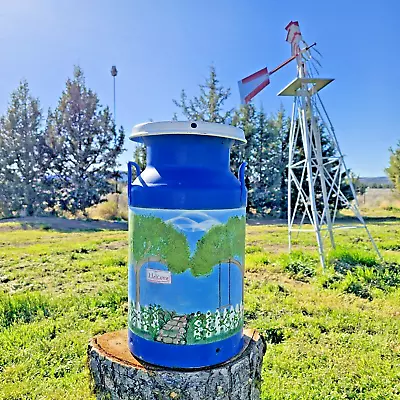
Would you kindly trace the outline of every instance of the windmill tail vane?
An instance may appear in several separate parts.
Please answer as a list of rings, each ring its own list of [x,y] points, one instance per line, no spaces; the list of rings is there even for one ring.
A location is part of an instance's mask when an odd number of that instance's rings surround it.
[[[292,21],[286,26],[287,34],[286,40],[291,44],[292,52],[292,56],[277,67],[270,71],[266,67],[238,81],[239,91],[242,104],[247,104],[261,91],[270,84],[270,76],[297,58],[299,64],[302,60],[307,61],[314,59],[320,67],[321,66],[318,60],[311,56],[311,50],[315,50],[316,43],[309,45],[303,40],[298,21]],[[300,48],[300,43],[304,44],[304,48]],[[317,68],[313,66],[314,70],[318,72]],[[316,54],[320,54],[318,50]]]

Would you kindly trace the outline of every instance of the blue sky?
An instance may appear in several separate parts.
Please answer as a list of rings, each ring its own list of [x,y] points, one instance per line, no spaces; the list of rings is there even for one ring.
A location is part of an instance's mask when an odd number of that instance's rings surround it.
[[[84,69],[88,85],[98,93],[102,103],[112,105],[112,80],[109,69],[115,64],[119,72],[117,79],[117,123],[124,126],[128,134],[134,124],[150,119],[159,120],[170,119],[176,109],[171,99],[178,98],[182,87],[191,95],[197,94],[197,86],[207,75],[210,63],[215,65],[222,84],[232,88],[233,94],[227,106],[234,106],[240,104],[236,81],[266,65],[271,69],[290,56],[289,46],[285,41],[285,26],[291,20],[299,20],[304,39],[310,43],[317,41],[319,51],[323,54],[321,76],[332,77],[337,80],[321,92],[324,101],[337,132],[338,138],[349,167],[362,176],[381,176],[388,162],[388,148],[395,145],[400,138],[400,123],[397,117],[399,84],[398,69],[400,54],[398,43],[397,19],[400,13],[400,1],[384,0],[377,2],[339,0],[331,1],[203,0],[199,1],[185,0],[71,0],[62,2],[54,0],[15,0],[2,2],[0,13],[0,37],[2,60],[0,67],[0,113],[5,111],[10,94],[22,77],[27,79],[35,96],[40,97],[43,109],[54,107],[63,89],[66,78],[72,74],[73,65],[78,64]],[[295,77],[295,66],[291,65],[272,77],[272,83],[254,100],[257,105],[263,104],[265,111],[275,113],[282,103],[287,110],[291,107],[291,100],[277,97],[276,93]],[[126,140],[127,151],[120,159],[125,164],[132,154],[133,144]]]

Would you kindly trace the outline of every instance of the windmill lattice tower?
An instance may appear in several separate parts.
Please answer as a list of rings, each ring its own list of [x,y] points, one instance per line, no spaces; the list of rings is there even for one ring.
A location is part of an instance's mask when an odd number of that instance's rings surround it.
[[[291,250],[292,234],[296,232],[309,231],[315,231],[321,264],[325,268],[324,235],[328,236],[332,247],[335,248],[334,230],[341,229],[361,228],[365,230],[377,255],[382,257],[360,212],[354,187],[349,171],[346,166],[333,126],[319,95],[319,91],[334,80],[315,77],[312,71],[317,72],[307,45],[302,39],[300,34],[291,42],[293,55],[297,55],[297,77],[277,95],[284,96],[294,96],[289,139],[288,183],[288,222],[289,250]],[[356,223],[337,224],[336,219],[339,206],[350,208],[356,218]],[[321,138],[321,130],[325,131],[335,151],[333,156],[323,157]],[[354,200],[350,202],[343,191],[343,184],[349,185]],[[295,186],[297,190],[296,197],[292,190]],[[304,48],[300,49],[300,43],[304,43]],[[299,151],[299,142],[303,148]],[[312,227],[305,225],[308,221]],[[300,215],[300,221],[296,218]]]

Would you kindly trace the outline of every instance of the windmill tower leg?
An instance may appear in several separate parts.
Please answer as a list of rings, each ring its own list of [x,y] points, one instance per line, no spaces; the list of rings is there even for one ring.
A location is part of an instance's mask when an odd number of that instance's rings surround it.
[[[310,206],[312,219],[311,220],[316,236],[320,261],[323,268],[325,268],[324,246],[322,241],[320,220],[316,204],[315,191],[315,181],[312,166],[312,138],[308,129],[307,116],[307,103],[305,97],[301,95],[300,99],[299,112],[299,119],[305,156],[305,165],[308,184],[308,193],[307,204],[303,205],[306,207]],[[302,89],[306,91],[306,88]]]
[[[355,189],[348,169],[345,162],[343,154],[339,145],[333,125],[326,110],[321,98],[317,92],[316,97],[318,104],[324,112],[322,113],[317,105],[315,107],[318,115],[321,120],[328,131],[333,142],[336,150],[338,154],[339,168],[344,170],[346,178],[350,187],[352,194],[353,199],[353,204],[352,204],[341,194],[339,185],[338,189],[338,195],[342,195],[342,203],[348,206],[353,212],[356,217],[360,222],[365,230],[372,245],[379,258],[382,260],[382,256],[366,224],[364,219],[361,214],[359,209],[359,205]],[[334,212],[334,216],[336,214],[336,210],[337,204],[336,204]],[[317,104],[316,100],[314,104]]]
[[[288,212],[287,210],[288,216],[288,245],[289,253],[291,252],[292,248],[291,249],[292,231],[293,220],[292,213],[292,174],[293,154],[296,143],[295,126],[295,122],[297,118],[296,114],[297,106],[297,102],[295,97],[294,99],[292,108],[291,123],[289,137],[289,144],[288,169]]]
[[[324,210],[321,217],[321,221],[320,226],[323,225],[324,217],[325,217],[327,228],[329,235],[332,248],[335,249],[335,243],[332,224],[331,213],[329,203],[329,198],[327,190],[326,178],[325,173],[323,156],[321,142],[321,137],[319,128],[315,119],[314,112],[312,106],[312,102],[310,101],[310,97],[307,97],[307,103],[311,117],[311,127],[312,133],[310,136],[315,138],[314,142],[315,144],[315,156],[317,163],[318,174],[320,179],[321,184],[321,188],[323,200],[323,206]]]

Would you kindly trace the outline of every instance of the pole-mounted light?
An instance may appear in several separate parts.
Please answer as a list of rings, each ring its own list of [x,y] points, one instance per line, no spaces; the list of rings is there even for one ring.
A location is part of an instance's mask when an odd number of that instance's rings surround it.
[[[113,78],[113,98],[114,118],[114,122],[115,124],[116,116],[116,103],[115,78],[116,77],[118,72],[116,67],[114,64],[111,69],[111,74]]]
[[[117,75],[118,71],[115,65],[111,67],[111,74],[113,78],[113,109],[115,132],[115,143],[117,138],[116,117],[116,92],[115,79]],[[117,207],[118,205],[118,184],[119,172],[116,170],[114,173],[116,182],[115,185],[115,191],[117,194]]]

